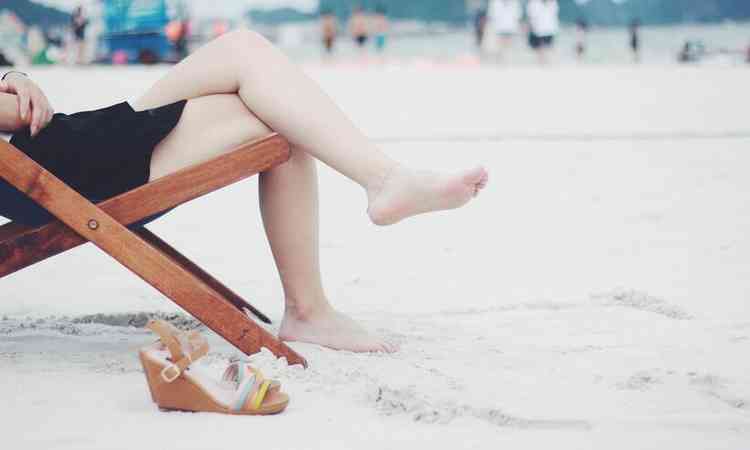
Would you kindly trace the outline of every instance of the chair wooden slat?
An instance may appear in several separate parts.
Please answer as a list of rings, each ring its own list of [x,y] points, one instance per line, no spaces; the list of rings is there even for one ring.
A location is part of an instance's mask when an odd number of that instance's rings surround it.
[[[101,209],[121,223],[127,225],[184,203],[259,173],[286,161],[289,157],[289,145],[281,136],[275,134],[240,146],[235,150],[206,162],[189,167],[98,204]],[[32,228],[10,223],[0,227],[0,278],[60,253],[86,243],[85,239],[58,221],[40,227]],[[11,145],[0,140],[0,155]]]

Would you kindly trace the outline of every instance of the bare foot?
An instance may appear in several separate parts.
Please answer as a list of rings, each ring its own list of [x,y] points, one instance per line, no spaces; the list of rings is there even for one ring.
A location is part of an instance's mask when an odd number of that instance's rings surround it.
[[[380,225],[392,225],[410,216],[435,211],[459,208],[467,203],[485,187],[488,181],[488,173],[483,167],[479,167],[459,173],[447,175],[428,172],[420,172],[397,166],[385,179],[379,190],[375,191],[368,191],[369,206],[368,213],[373,223]]]
[[[280,327],[279,338],[284,341],[312,343],[338,350],[345,350],[355,352],[386,352],[391,353],[397,351],[397,346],[371,334],[352,319],[345,315],[338,312],[331,308],[327,308],[326,310],[304,319],[298,319],[291,314],[285,313]]]

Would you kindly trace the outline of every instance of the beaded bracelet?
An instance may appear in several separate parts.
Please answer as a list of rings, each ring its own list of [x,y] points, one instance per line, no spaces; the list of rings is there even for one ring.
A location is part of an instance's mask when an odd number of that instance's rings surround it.
[[[7,76],[13,73],[17,73],[25,76],[28,77],[28,74],[20,71],[12,70],[7,72],[0,78],[0,81],[4,81]]]

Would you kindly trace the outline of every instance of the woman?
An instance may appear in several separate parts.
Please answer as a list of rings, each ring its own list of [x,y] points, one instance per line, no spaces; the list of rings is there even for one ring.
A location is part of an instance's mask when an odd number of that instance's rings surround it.
[[[289,162],[260,175],[260,207],[266,231],[284,289],[285,311],[280,330],[281,340],[307,342],[349,351],[396,351],[394,346],[360,327],[356,322],[332,308],[323,290],[319,262],[316,158],[362,186],[367,196],[369,218],[378,225],[390,225],[417,214],[461,207],[487,184],[487,173],[482,167],[449,175],[416,171],[399,164],[378,149],[309,78],[263,37],[245,30],[229,33],[207,44],[173,68],[132,105],[125,103],[101,110],[70,115],[57,114],[53,116],[43,93],[23,74],[11,73],[0,89],[0,130],[16,132],[12,142],[71,185],[80,186],[86,196],[93,199],[112,195],[225,153],[242,143],[276,131],[287,138],[293,149]],[[16,215],[6,203],[0,201],[0,215]],[[105,147],[98,145],[98,139],[107,143]]]
[[[576,23],[576,43],[575,50],[576,56],[579,62],[584,60],[587,47],[588,23],[584,18],[579,18]]]
[[[501,57],[505,54],[510,47],[514,36],[519,32],[522,15],[522,8],[519,0],[492,0],[489,6],[488,16],[500,45],[499,52]]]
[[[382,55],[385,50],[390,27],[390,23],[387,15],[387,11],[386,7],[382,5],[378,5],[375,10],[375,14],[373,18],[373,28],[375,35],[375,47],[377,52]]]
[[[641,45],[640,32],[640,28],[641,24],[639,19],[634,19],[629,26],[629,46],[635,63],[639,63],[641,59],[640,52]]]
[[[332,10],[324,10],[321,14],[321,31],[324,49],[327,55],[331,55],[334,50],[334,46],[338,31],[338,19]]]
[[[527,5],[527,15],[530,29],[529,36],[529,46],[537,53],[540,64],[547,63],[547,54],[554,44],[555,37],[559,30],[559,8],[557,0],[530,0]]]
[[[75,9],[71,17],[71,29],[72,31],[74,55],[76,64],[83,64],[84,62],[85,39],[86,29],[89,24],[89,22],[85,15],[82,7],[78,5]]]
[[[362,53],[366,52],[366,48],[365,46],[369,37],[369,29],[368,18],[361,6],[356,6],[349,20],[349,31],[356,44],[360,49]]]

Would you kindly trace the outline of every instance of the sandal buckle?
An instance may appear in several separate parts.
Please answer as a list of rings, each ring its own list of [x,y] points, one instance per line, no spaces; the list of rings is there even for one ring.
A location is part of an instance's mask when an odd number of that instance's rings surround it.
[[[171,383],[179,377],[181,373],[179,368],[174,364],[170,364],[170,365],[161,370],[160,377],[167,383]],[[170,376],[166,373],[171,369],[174,369],[175,374],[173,375],[175,376]]]

